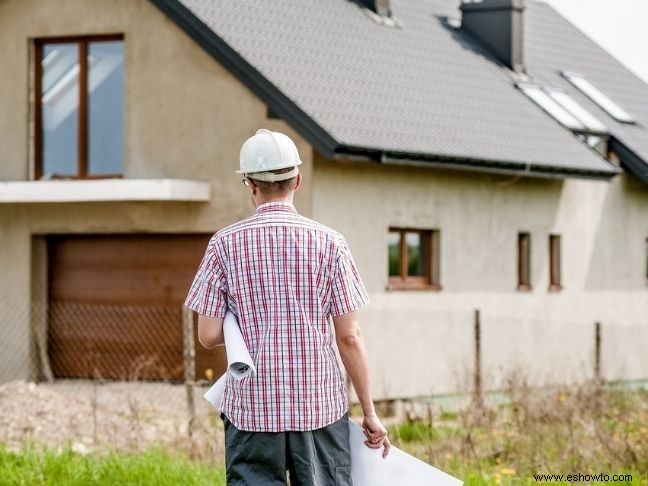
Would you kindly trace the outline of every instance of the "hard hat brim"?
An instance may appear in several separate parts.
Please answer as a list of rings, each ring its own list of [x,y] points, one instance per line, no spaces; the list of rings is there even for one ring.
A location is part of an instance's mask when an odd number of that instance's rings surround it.
[[[274,167],[269,171],[264,171],[267,172],[271,172],[277,170],[279,170],[290,167],[295,167],[301,165],[302,165],[302,161],[300,160],[296,163],[291,163],[286,165],[282,167],[278,167],[274,168]],[[238,170],[233,171],[237,174],[241,174],[250,173],[249,171],[239,170]]]

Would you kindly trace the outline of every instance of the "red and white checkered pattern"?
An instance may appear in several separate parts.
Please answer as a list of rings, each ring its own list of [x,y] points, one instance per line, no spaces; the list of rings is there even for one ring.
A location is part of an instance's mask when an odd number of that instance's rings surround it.
[[[368,303],[369,299],[345,240],[340,233],[298,214],[293,205],[283,202],[270,202],[258,206],[256,214],[219,231],[211,238],[185,303],[196,312],[209,316],[224,316],[228,307],[238,318],[242,334],[257,368],[257,375],[238,381],[228,376],[221,409],[231,422],[240,430],[269,432],[314,430],[335,422],[348,410],[345,382],[336,357],[330,316],[346,313]]]

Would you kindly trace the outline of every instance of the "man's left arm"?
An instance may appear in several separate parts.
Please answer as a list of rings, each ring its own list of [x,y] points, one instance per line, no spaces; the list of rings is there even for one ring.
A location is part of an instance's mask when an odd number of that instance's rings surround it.
[[[224,345],[223,323],[224,317],[213,317],[201,314],[198,315],[198,340],[206,349],[211,349],[219,345]]]

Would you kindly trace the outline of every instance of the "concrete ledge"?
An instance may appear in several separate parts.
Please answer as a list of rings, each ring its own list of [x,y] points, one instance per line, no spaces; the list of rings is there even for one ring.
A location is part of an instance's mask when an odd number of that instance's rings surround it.
[[[206,202],[210,200],[210,187],[208,182],[178,179],[101,179],[99,180],[58,180],[36,181],[18,181],[0,182],[0,203],[37,203],[94,202],[141,201],[189,201]]]

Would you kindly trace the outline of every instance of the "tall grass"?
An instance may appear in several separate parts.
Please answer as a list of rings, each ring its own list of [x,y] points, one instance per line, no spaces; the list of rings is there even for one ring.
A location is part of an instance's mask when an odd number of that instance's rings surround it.
[[[411,420],[391,428],[391,435],[397,445],[439,468],[465,480],[466,484],[537,484],[534,474],[632,474],[632,481],[614,482],[610,480],[609,484],[648,484],[648,390],[605,390],[593,383],[571,388],[531,389],[521,377],[510,377],[505,399],[498,404],[472,405],[456,413],[430,410],[425,419]]]

